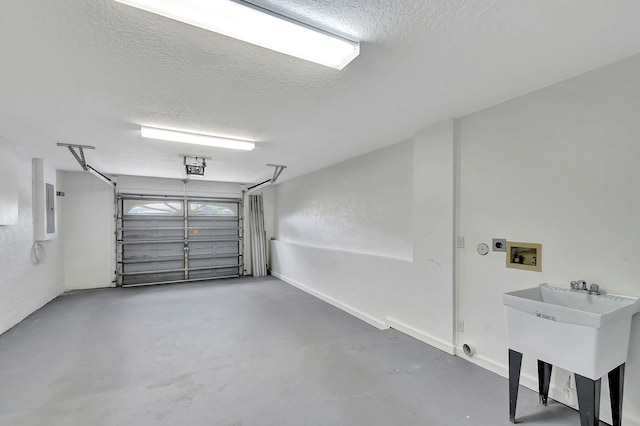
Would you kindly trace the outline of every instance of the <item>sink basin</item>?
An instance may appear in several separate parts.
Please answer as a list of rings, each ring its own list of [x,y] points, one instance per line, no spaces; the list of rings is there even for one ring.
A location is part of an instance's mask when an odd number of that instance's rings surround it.
[[[633,297],[610,295],[595,295],[573,291],[568,288],[544,283],[536,287],[503,294],[507,323],[508,343],[510,349],[536,357],[540,360],[594,380],[599,379],[610,371],[626,362],[628,349],[632,316],[640,310],[640,299]]]

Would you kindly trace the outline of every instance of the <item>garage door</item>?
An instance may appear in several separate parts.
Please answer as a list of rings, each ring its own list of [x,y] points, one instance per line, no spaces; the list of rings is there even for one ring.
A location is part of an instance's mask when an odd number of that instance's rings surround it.
[[[119,195],[118,200],[117,231],[117,284],[124,286],[203,280],[241,276],[244,269],[242,258],[242,212],[240,199],[222,199],[188,198],[130,195]]]

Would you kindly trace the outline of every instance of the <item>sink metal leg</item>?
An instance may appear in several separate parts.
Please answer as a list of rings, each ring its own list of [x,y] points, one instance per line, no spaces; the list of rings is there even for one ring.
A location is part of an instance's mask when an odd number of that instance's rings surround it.
[[[599,426],[599,415],[601,386],[601,379],[594,380],[575,374],[579,411],[581,426]]]
[[[608,373],[612,415],[612,422],[613,426],[621,426],[622,418],[622,412],[623,392],[624,382],[625,364],[622,364]]]
[[[550,364],[540,360],[538,360],[538,375],[539,395],[539,399],[541,404],[545,406],[547,405],[551,374],[552,372],[552,364]]]
[[[522,358],[522,353],[509,349],[509,408],[510,420],[512,423],[516,423],[515,418],[516,409],[521,368]]]

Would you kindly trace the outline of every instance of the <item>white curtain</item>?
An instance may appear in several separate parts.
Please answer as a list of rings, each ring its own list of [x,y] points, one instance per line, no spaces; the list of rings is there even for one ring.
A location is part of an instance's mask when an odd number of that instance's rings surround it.
[[[249,219],[250,239],[252,274],[256,277],[267,276],[266,241],[266,236],[264,222],[263,199],[262,193],[257,195],[249,195]]]

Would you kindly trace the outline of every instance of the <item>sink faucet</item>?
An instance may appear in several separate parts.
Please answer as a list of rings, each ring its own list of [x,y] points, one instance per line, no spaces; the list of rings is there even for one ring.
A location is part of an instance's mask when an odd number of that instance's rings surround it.
[[[585,280],[577,280],[575,281],[571,281],[571,289],[575,291],[583,291],[588,293],[589,294],[599,295],[600,293],[598,284],[594,283],[590,285],[588,289],[587,288],[587,284]]]

